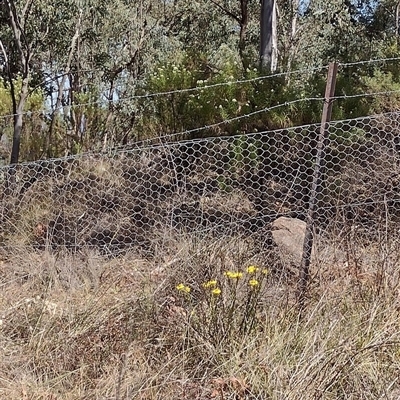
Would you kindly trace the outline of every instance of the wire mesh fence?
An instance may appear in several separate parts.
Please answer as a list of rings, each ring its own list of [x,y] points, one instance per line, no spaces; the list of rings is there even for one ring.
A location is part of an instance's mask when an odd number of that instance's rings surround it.
[[[277,255],[276,229],[289,229],[275,224],[279,218],[286,216],[289,226],[305,220],[309,202],[319,125],[315,124],[286,129],[225,137],[208,138],[164,144],[143,146],[126,150],[27,163],[0,169],[0,248],[5,251],[29,249],[56,251],[63,249],[75,252],[90,248],[111,256],[128,251],[136,251],[148,257],[163,251],[171,251],[170,241],[185,237],[200,238],[242,238],[256,254]],[[322,189],[318,196],[316,222],[319,249],[317,257],[323,253],[353,248],[355,261],[361,247],[395,246],[400,223],[400,111],[361,118],[331,122],[324,157]],[[299,263],[298,251],[289,243],[286,250],[293,255],[290,263]],[[355,251],[355,243],[361,243]]]

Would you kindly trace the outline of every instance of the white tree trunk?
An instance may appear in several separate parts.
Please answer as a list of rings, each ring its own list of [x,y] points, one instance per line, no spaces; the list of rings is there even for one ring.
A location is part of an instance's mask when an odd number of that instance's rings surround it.
[[[261,35],[260,42],[260,65],[261,69],[266,70],[275,71],[277,67],[278,52],[277,39],[277,11],[276,0],[262,0],[260,23],[260,31]]]
[[[294,41],[297,31],[297,24],[298,14],[299,4],[299,0],[292,0],[292,12],[291,31],[291,41]]]

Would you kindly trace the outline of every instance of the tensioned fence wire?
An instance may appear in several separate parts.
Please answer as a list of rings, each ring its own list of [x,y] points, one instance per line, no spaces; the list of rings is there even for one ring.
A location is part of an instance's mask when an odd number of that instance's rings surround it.
[[[147,145],[160,142],[167,142],[187,137],[189,135],[219,127],[235,122],[250,118],[256,115],[265,114],[271,111],[286,107],[292,106],[299,103],[316,102],[326,101],[324,97],[305,97],[280,103],[262,108],[249,113],[226,119],[212,124],[206,125],[196,128],[189,129],[178,132],[165,134],[161,133],[159,135],[139,141],[131,145],[132,147]],[[369,98],[389,96],[396,94],[400,94],[400,89],[392,90],[366,93],[356,94],[349,94],[334,96],[331,99],[332,101],[349,99],[364,98]],[[115,147],[109,150],[117,150],[122,147]]]
[[[296,75],[301,75],[313,73],[327,69],[327,66],[320,66],[322,67],[307,68],[253,77],[253,78],[233,80],[229,80],[215,83],[207,84],[207,81],[202,81],[201,85],[188,88],[183,88],[156,92],[123,96],[111,99],[111,100],[106,96],[102,99],[94,101],[83,102],[74,104],[63,104],[58,107],[51,107],[43,109],[31,111],[26,111],[20,114],[29,116],[36,115],[46,114],[65,109],[72,109],[92,106],[96,106],[112,104],[119,104],[129,102],[136,100],[149,99],[177,94],[191,93],[196,92],[219,88],[224,86],[241,85],[248,83],[252,83],[282,77]],[[17,114],[10,113],[5,115],[0,116],[1,119],[13,118]],[[71,89],[64,89],[67,91]]]
[[[273,224],[277,219],[283,217],[304,221],[308,207],[320,123],[291,128],[224,137],[217,137],[149,145],[107,154],[92,154],[20,164],[14,167],[16,183],[8,182],[9,167],[0,167],[0,250],[11,251],[24,249],[81,251],[87,248],[109,255],[117,255],[130,250],[148,257],[171,250],[172,243],[188,237],[217,238],[240,238],[250,244],[256,254],[274,251]],[[343,248],[343,240],[359,240],[366,246],[396,237],[400,225],[400,111],[366,117],[330,122],[325,156],[322,189],[318,199],[316,228],[321,241]]]
[[[194,87],[169,90],[157,92],[131,95],[109,100],[106,95],[102,100],[84,102],[75,104],[64,104],[58,107],[49,108],[31,111],[26,111],[21,114],[29,116],[45,114],[66,109],[71,109],[112,103],[113,104],[119,104],[136,100],[166,96],[177,94],[189,93],[212,89],[216,89],[220,87],[235,85],[242,85],[248,83],[252,83],[280,77],[288,77],[296,75],[301,75],[313,73],[327,69],[327,65],[317,67],[300,69],[289,71],[285,71],[267,75],[258,76],[253,78],[232,80],[210,84],[205,83]],[[356,62],[344,63],[339,63],[339,67],[343,69],[361,65],[371,65],[396,61],[400,61],[400,57],[393,57],[389,58],[383,58],[367,60],[361,60]],[[1,119],[13,118],[16,114],[11,113],[0,116]],[[49,77],[50,81],[55,80],[63,76],[61,73],[54,78]],[[92,72],[97,69],[83,70],[83,72]],[[83,84],[86,88],[91,82]],[[62,91],[69,91],[69,88],[66,88]]]

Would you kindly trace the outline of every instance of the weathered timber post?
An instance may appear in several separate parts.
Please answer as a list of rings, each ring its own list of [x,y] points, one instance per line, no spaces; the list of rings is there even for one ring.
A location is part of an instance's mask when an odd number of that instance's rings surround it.
[[[300,309],[304,307],[307,289],[310,278],[310,264],[314,239],[313,235],[315,230],[315,219],[316,207],[318,199],[318,195],[322,186],[322,175],[325,162],[325,149],[329,131],[329,123],[331,118],[338,66],[336,62],[329,63],[329,65],[322,116],[320,131],[317,144],[317,150],[314,167],[313,177],[308,210],[306,221],[306,226],[303,249],[298,286],[298,297]]]

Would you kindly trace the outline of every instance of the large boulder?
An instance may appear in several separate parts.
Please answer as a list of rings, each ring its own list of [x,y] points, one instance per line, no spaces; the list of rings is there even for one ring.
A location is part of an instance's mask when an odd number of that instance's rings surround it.
[[[303,250],[304,236],[305,238],[306,223],[300,219],[284,217],[280,217],[272,223],[272,234],[273,240],[278,249],[282,262],[285,264],[300,266]]]

